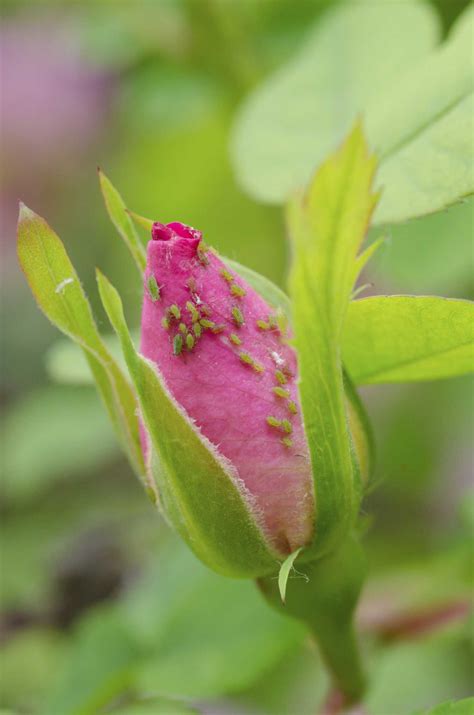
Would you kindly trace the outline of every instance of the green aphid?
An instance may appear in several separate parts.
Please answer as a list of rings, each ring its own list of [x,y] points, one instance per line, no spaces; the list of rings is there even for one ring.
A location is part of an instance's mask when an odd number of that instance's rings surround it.
[[[245,296],[246,292],[241,286],[236,283],[232,283],[230,288],[232,296],[238,297],[240,298]]]
[[[170,326],[169,319],[165,316],[164,316],[161,321],[161,326],[162,324],[163,329],[168,330]]]
[[[254,361],[252,357],[246,352],[240,352],[239,354],[239,358],[244,364],[253,366]]]
[[[198,248],[197,253],[198,259],[203,266],[207,266],[210,262],[209,259],[206,254],[209,250],[209,248],[204,244],[202,242]]]
[[[268,417],[267,415],[266,421],[268,425],[274,428],[281,428],[282,424],[281,420],[278,419],[273,416],[269,415]]]
[[[265,367],[260,363],[254,360],[252,364],[252,368],[253,368],[255,372],[259,373],[263,373],[265,371]]]
[[[181,316],[181,312],[179,308],[176,304],[172,304],[168,309],[170,316],[177,320],[180,320]]]
[[[213,328],[211,329],[214,334],[218,334],[223,332],[224,331],[226,327],[225,324],[215,324]]]
[[[231,333],[229,337],[230,341],[235,345],[241,345],[242,341],[235,333]]]
[[[194,304],[190,301],[186,301],[186,307],[191,317],[192,321],[192,322],[196,322],[200,320],[200,315]]]
[[[160,289],[154,276],[155,275],[150,275],[147,281],[148,291],[153,303],[161,299]]]
[[[271,327],[269,323],[263,320],[257,320],[256,323],[257,327],[261,330],[265,331],[270,330]]]
[[[284,399],[288,399],[290,396],[290,394],[288,390],[283,388],[280,386],[276,386],[272,388],[273,393],[277,396]]]
[[[201,337],[202,333],[202,328],[199,322],[193,324],[192,328],[196,339],[198,339]]]
[[[280,309],[279,309],[277,314],[276,319],[277,326],[281,334],[284,336],[287,330],[288,325],[288,321],[287,317],[284,312]]]
[[[186,336],[186,346],[188,351],[191,351],[193,348],[195,344],[195,340],[192,334],[190,333],[189,332]]]
[[[287,404],[287,407],[289,411],[293,414],[297,414],[298,413],[298,409],[297,405],[294,401],[290,400]]]
[[[215,328],[216,326],[215,322],[208,319],[204,318],[199,321],[201,326],[205,329],[209,329],[211,330]]]
[[[231,311],[231,315],[233,320],[236,325],[236,326],[240,328],[244,323],[244,317],[240,309],[236,306],[234,306]]]
[[[268,317],[268,322],[271,329],[276,329],[279,327],[278,324],[277,317],[273,315],[270,314]]]
[[[231,283],[233,282],[234,278],[232,274],[227,270],[226,269],[222,269],[220,272],[220,274],[224,279],[226,282]]]
[[[187,330],[187,325],[181,322],[178,327],[179,331],[183,334],[186,334]]]
[[[182,351],[183,345],[183,339],[182,335],[179,333],[174,336],[173,341],[173,354],[176,356],[180,355]]]
[[[293,429],[292,425],[288,419],[283,419],[281,422],[281,427],[287,434],[291,434]]]
[[[284,437],[279,441],[287,448],[291,448],[293,444],[293,441],[288,437]]]
[[[204,303],[200,305],[200,310],[202,314],[208,316],[209,318],[212,314],[212,311],[210,307]]]
[[[287,383],[287,379],[284,373],[280,370],[276,370],[275,372],[275,376],[278,382],[282,385],[286,384]]]

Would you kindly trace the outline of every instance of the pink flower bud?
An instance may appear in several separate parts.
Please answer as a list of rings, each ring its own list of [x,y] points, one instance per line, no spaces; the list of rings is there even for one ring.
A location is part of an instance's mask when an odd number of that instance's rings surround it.
[[[301,418],[297,390],[297,362],[295,352],[288,342],[291,336],[285,323],[259,294],[203,244],[201,232],[176,221],[168,224],[154,223],[148,249],[142,321],[141,350],[143,355],[157,365],[171,393],[204,435],[233,466],[247,490],[253,497],[258,512],[254,515],[261,523],[269,541],[280,554],[287,554],[310,542],[313,534],[315,509],[309,452]],[[207,492],[201,497],[212,501],[213,495]],[[177,449],[187,449],[183,443]]]

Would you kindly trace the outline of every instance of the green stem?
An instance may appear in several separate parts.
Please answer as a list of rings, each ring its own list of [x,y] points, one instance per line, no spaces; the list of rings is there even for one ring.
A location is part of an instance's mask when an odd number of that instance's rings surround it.
[[[347,704],[359,702],[364,694],[366,685],[359,649],[353,626],[353,617],[365,575],[365,560],[361,545],[353,538],[349,538],[344,544],[331,554],[313,562],[304,563],[304,554],[297,561],[297,570],[308,578],[290,578],[287,587],[286,602],[282,604],[275,578],[259,579],[259,585],[267,600],[285,614],[304,621],[316,639],[323,658],[332,675],[335,687],[343,693]]]

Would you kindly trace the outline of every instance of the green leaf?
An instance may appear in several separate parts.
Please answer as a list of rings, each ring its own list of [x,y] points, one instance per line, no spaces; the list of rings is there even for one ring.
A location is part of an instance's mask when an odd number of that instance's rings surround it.
[[[357,116],[372,101],[384,103],[398,76],[412,70],[414,65],[428,54],[435,44],[439,33],[435,13],[427,4],[416,2],[392,3],[345,2],[329,10],[310,32],[306,43],[291,61],[255,91],[244,104],[236,123],[231,149],[237,176],[243,187],[254,197],[266,202],[283,203],[295,189],[305,185],[316,168],[344,137]]]
[[[447,41],[411,71],[403,76],[380,97],[367,108],[366,117],[368,137],[380,157],[379,183],[383,186],[383,197],[374,217],[375,223],[395,223],[441,210],[474,192],[472,121],[474,110],[474,84],[472,70],[472,50],[474,10],[470,6],[453,29]]]
[[[455,701],[451,701],[443,703],[427,710],[413,712],[413,715],[471,715],[474,711],[474,696],[466,699]]]
[[[294,61],[259,88],[244,106],[237,123],[233,145],[233,158],[239,180],[247,191],[260,200],[282,204],[293,191],[306,183],[311,173],[342,138],[356,115],[362,112],[370,144],[379,156],[378,184],[384,187],[382,197],[374,217],[374,223],[393,223],[438,211],[474,192],[473,174],[471,170],[473,152],[472,131],[473,94],[472,71],[472,11],[468,9],[443,46],[435,48],[436,32],[433,10],[420,3],[353,3],[344,3],[328,13]]]
[[[358,507],[359,485],[353,467],[347,420],[340,350],[341,333],[353,286],[357,253],[363,240],[376,200],[371,187],[376,162],[370,155],[360,126],[356,125],[343,146],[325,162],[315,176],[306,196],[290,205],[288,217],[291,236],[294,242],[294,262],[290,277],[294,322],[301,378],[300,389],[304,421],[311,454],[317,511],[315,548],[323,551],[346,533]]]
[[[472,372],[474,367],[474,304],[468,301],[425,296],[376,296],[352,302],[347,316],[343,340],[343,361],[354,382],[359,384],[432,380],[456,376]]]
[[[143,476],[144,468],[139,438],[139,430],[135,396],[131,386],[107,349],[97,329],[88,300],[61,241],[44,220],[22,204],[18,226],[18,253],[20,264],[40,308],[53,324],[80,346],[91,371],[116,433],[138,476]]]
[[[103,196],[107,210],[113,224],[129,249],[134,259],[141,276],[144,271],[146,263],[146,253],[143,245],[136,231],[133,223],[121,196],[104,173],[99,168],[99,180]]]
[[[285,602],[287,584],[289,576],[293,567],[294,563],[301,551],[302,551],[303,547],[300,547],[288,556],[282,564],[279,571],[278,580],[278,584],[280,596],[283,603]]]
[[[120,340],[124,357],[139,398],[144,420],[153,445],[154,467],[160,501],[166,513],[178,531],[200,558],[212,568],[225,574],[237,576],[250,576],[275,571],[277,556],[271,552],[253,512],[250,497],[239,484],[230,464],[223,459],[216,449],[199,431],[169,393],[156,367],[137,353],[127,327],[119,294],[99,271],[97,277],[101,298],[110,321]],[[210,492],[213,496],[212,501],[204,497]]]

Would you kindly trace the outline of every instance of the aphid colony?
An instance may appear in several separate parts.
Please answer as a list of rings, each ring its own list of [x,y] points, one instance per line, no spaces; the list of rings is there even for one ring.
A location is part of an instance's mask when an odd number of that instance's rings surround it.
[[[161,321],[162,328],[167,331],[173,330],[172,345],[173,354],[176,358],[185,352],[192,352],[198,342],[205,332],[216,335],[226,332],[228,325],[211,320],[212,310],[197,296],[195,279],[191,277],[187,283],[192,299],[187,301],[182,311],[176,303],[168,306]],[[292,400],[289,389],[283,386],[287,384],[287,376],[285,372],[285,360],[273,350],[271,357],[277,368],[274,372],[276,384],[272,389],[273,395],[286,403],[286,407],[291,416],[297,415],[298,409],[296,402]],[[280,441],[287,449],[292,446],[291,435],[293,428],[289,418],[279,419],[272,415],[267,415],[266,422],[269,427],[284,433]],[[246,294],[245,289],[237,283],[233,274],[226,269],[221,269],[220,275],[228,285],[230,296],[240,301]],[[244,350],[239,350],[235,352],[240,362],[258,374],[265,372],[265,367],[248,352]],[[259,331],[281,331],[282,327],[275,315],[269,315],[256,321],[256,326]],[[242,306],[233,304],[230,310],[229,319],[238,331],[246,324]],[[152,274],[147,280],[148,293],[153,302],[161,301],[161,288]],[[225,335],[230,347],[240,347],[243,341],[235,331]],[[204,267],[210,264],[205,249],[199,252],[198,259]]]

